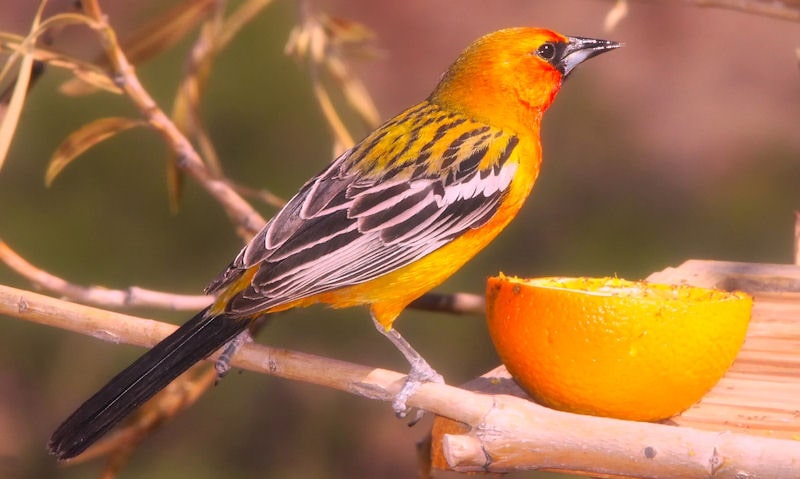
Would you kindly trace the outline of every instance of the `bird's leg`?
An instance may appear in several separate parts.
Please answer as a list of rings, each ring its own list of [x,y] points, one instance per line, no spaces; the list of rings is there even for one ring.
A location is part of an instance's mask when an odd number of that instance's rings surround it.
[[[225,345],[215,364],[215,368],[217,373],[217,380],[219,380],[225,376],[231,369],[230,363],[234,354],[237,352],[240,347],[247,343],[253,342],[253,338],[247,329],[240,333]]]
[[[392,328],[388,329],[378,322],[373,315],[373,321],[377,330],[393,343],[395,346],[404,356],[411,365],[411,369],[401,390],[395,397],[392,403],[392,407],[395,413],[399,417],[405,417],[408,410],[406,403],[408,399],[416,390],[421,385],[426,382],[444,383],[443,377],[434,370],[428,363],[401,335],[396,329]],[[422,411],[412,423],[412,424],[422,416]]]

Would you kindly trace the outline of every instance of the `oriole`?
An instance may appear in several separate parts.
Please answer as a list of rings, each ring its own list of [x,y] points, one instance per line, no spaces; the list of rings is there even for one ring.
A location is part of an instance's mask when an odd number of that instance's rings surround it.
[[[406,399],[422,381],[442,379],[391,325],[408,304],[446,279],[492,240],[518,212],[538,176],[541,159],[540,126],[542,117],[572,69],[585,60],[620,46],[611,41],[565,36],[548,30],[533,28],[512,28],[491,33],[475,41],[456,60],[427,99],[389,120],[307,182],[243,249],[223,273],[206,288],[217,300],[129,366],[75,411],[52,435],[48,449],[61,460],[80,453],[118,422],[188,368],[238,336],[257,316],[321,302],[337,308],[368,304],[376,326],[401,350],[413,367],[394,405],[397,413],[404,411]]]

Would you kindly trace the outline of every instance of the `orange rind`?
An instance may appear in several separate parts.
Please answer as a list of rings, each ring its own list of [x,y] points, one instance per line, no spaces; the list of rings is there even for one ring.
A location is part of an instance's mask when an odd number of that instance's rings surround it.
[[[717,383],[731,365],[743,343],[751,314],[752,298],[746,294],[694,287],[634,282],[616,278],[555,278],[521,279],[502,275],[489,279],[487,287],[487,318],[489,330],[499,356],[519,385],[541,404],[564,411],[642,421],[661,420],[677,414],[694,404]]]

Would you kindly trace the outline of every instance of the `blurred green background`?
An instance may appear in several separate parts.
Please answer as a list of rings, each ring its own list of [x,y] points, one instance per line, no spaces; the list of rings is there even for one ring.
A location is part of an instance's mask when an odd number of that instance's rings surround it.
[[[611,2],[583,0],[486,2],[458,0],[387,2],[330,0],[309,3],[315,10],[364,23],[376,32],[381,59],[354,61],[385,119],[426,96],[457,53],[479,35],[506,26],[540,24],[572,35],[605,37],[626,42],[626,47],[582,66],[570,79],[544,121],[544,169],[528,205],[502,236],[439,290],[481,293],[487,276],[501,272],[519,275],[616,275],[634,280],[691,258],[790,263],[794,210],[800,209],[800,76],[796,65],[797,24],[726,11],[685,7],[669,2],[632,2],[629,15],[612,33],[602,32],[602,22]],[[189,180],[180,214],[169,213],[164,169],[165,147],[157,136],[140,128],[102,144],[68,167],[49,189],[42,182],[49,156],[70,132],[95,117],[136,114],[126,100],[106,94],[71,99],[56,92],[68,74],[51,68],[30,93],[7,163],[0,174],[0,237],[32,263],[73,282],[119,288],[133,286],[195,294],[226,265],[241,246],[219,206]],[[394,418],[388,405],[313,386],[247,373],[230,375],[216,389],[142,446],[121,478],[298,477],[413,477],[416,471],[415,442],[425,435],[429,422],[410,429]],[[287,0],[278,0],[240,34],[216,62],[201,109],[227,174],[236,181],[287,197],[331,159],[331,136],[312,94],[306,68],[282,54],[287,35],[299,18],[299,6]],[[97,464],[59,469],[43,448],[52,429],[78,404],[141,351],[4,317],[0,319],[0,478],[94,478]],[[338,311],[313,308],[282,315],[260,337],[267,344],[403,371],[407,366],[390,344],[374,332],[365,309]],[[407,312],[396,326],[452,384],[458,384],[499,364],[481,318]],[[168,111],[193,35],[175,49],[138,67],[141,80]],[[122,36],[166,6],[168,2],[102,2]],[[0,28],[21,33],[27,29],[35,6],[24,0],[7,0]],[[55,36],[55,46],[90,56],[98,50],[92,36],[72,28]],[[0,283],[30,289],[30,285],[0,264]],[[189,315],[140,310],[133,313],[178,322]],[[52,2],[50,10],[66,9],[69,1]]]

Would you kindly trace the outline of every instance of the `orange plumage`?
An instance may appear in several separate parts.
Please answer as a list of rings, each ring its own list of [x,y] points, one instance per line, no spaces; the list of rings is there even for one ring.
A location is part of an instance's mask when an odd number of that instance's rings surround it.
[[[533,28],[512,28],[488,34],[468,47],[448,70],[430,97],[382,125],[308,182],[243,249],[227,269],[208,288],[218,299],[131,365],[88,400],[59,427],[50,440],[50,451],[61,459],[76,456],[131,411],[192,365],[239,335],[257,316],[319,302],[338,308],[367,304],[378,328],[408,359],[413,368],[394,404],[395,412],[403,413],[406,400],[421,382],[442,379],[391,326],[406,305],[445,280],[497,236],[518,212],[538,176],[541,159],[540,130],[541,117],[558,92],[564,77],[578,64],[590,57],[620,46],[614,42],[564,36],[551,31]]]

